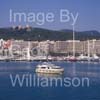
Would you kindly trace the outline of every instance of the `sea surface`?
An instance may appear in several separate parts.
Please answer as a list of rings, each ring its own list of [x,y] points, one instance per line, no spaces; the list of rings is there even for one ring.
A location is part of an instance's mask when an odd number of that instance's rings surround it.
[[[38,64],[42,62],[0,62],[0,100],[100,100],[100,63],[77,62],[71,63],[73,62],[61,62],[57,61],[59,62],[51,62],[54,63],[55,65],[62,66],[60,67],[64,68],[64,73],[61,75],[41,74],[35,73],[35,69]],[[19,84],[18,81],[18,80],[15,80],[17,74],[21,81],[22,78],[23,84]],[[53,81],[52,86],[49,84],[50,83],[50,79],[54,79],[61,79],[55,83],[55,81]],[[85,78],[89,79],[89,84],[87,84],[87,81],[84,81],[84,84],[82,84],[82,79],[83,79]],[[14,82],[16,81],[16,85],[11,83]],[[30,81],[29,77],[30,75],[32,80]],[[67,82],[63,80],[66,78],[67,78]],[[45,83],[39,84],[39,83],[44,82]],[[45,82],[47,82],[48,80],[48,84],[46,84]],[[34,84],[30,82],[35,82]],[[25,78],[24,75],[27,75]],[[77,83],[81,82],[80,83],[80,84]],[[28,82],[30,83],[25,83]],[[37,80],[39,81],[36,81]],[[63,83],[60,83],[61,82]]]

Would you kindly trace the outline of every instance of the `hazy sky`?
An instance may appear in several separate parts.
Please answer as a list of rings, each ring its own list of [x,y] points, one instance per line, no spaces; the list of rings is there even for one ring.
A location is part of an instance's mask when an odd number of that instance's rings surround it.
[[[100,31],[100,0],[1,0],[0,3],[0,27],[6,27],[16,25],[23,25],[28,24],[32,26],[33,27],[38,27],[52,29],[72,29],[72,25],[71,27],[70,22],[66,23],[60,23],[59,20],[59,11],[62,9],[66,9],[70,11],[71,13],[76,14],[78,11],[79,15],[75,26],[75,30],[83,31],[88,30],[96,30]],[[38,13],[39,12],[45,12],[43,13],[53,12],[55,14],[55,18],[56,20],[52,23],[46,23],[42,25],[41,26],[34,23],[25,23],[22,21],[21,23],[15,22],[17,23],[10,23],[9,18],[9,10],[11,9],[15,12],[25,12],[26,14],[30,12]]]

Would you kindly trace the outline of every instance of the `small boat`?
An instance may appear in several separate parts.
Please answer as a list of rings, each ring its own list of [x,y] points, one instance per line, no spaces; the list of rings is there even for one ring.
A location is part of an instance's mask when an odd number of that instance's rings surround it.
[[[64,69],[59,66],[57,66],[53,64],[48,62],[44,62],[44,63],[37,65],[36,70],[34,70],[38,73],[42,73],[53,74],[62,74],[64,71]]]
[[[73,56],[70,56],[67,60],[72,62],[76,62],[77,60],[77,58]]]
[[[92,58],[91,56],[91,61],[98,62],[99,62],[100,59],[95,53]]]
[[[82,53],[78,58],[77,56],[77,60],[80,61],[88,61],[88,56],[84,56]]]

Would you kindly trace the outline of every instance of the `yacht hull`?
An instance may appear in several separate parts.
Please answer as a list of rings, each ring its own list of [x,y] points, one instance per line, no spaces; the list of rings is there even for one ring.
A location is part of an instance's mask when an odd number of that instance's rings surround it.
[[[64,69],[41,69],[37,68],[36,71],[38,73],[39,73],[52,74],[62,74],[64,71]]]

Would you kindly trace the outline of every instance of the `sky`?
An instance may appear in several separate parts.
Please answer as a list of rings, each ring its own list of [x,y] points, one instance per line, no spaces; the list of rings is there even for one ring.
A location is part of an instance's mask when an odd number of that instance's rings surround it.
[[[72,24],[71,26],[72,18],[69,14],[69,16],[70,20],[67,22],[61,23],[59,19],[60,14],[59,13],[61,9],[65,9],[67,10],[75,16],[76,13],[78,13],[78,17],[76,22],[75,25],[75,30],[80,31],[95,30],[100,31],[100,0],[1,0],[0,3],[0,27],[7,27],[20,25],[25,26],[27,24],[33,27],[45,28],[54,30],[67,29],[72,29]],[[36,13],[42,12],[46,15],[49,11],[50,12],[54,13],[55,16],[54,21],[53,23],[46,22],[42,25],[37,25],[37,20],[34,20],[36,21],[32,23],[26,22],[20,21],[22,22],[15,21],[17,22],[10,22],[9,19],[10,17],[9,10],[12,9],[12,11],[16,13],[17,12],[24,12],[26,15],[31,12],[35,13],[36,16],[38,14]]]

